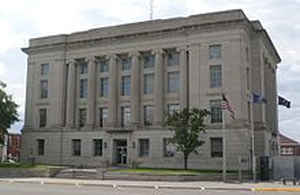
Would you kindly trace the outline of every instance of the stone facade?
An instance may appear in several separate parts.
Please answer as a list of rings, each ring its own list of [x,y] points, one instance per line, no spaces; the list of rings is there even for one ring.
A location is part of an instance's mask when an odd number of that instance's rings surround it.
[[[25,125],[23,130],[21,159],[25,161],[32,157],[39,163],[97,166],[105,166],[122,163],[126,166],[161,167],[179,168],[183,166],[183,159],[180,153],[164,158],[164,138],[172,137],[172,132],[162,127],[162,121],[170,103],[185,107],[210,108],[210,100],[221,100],[223,91],[231,103],[237,119],[232,120],[229,114],[225,114],[227,160],[229,169],[236,169],[239,156],[249,160],[251,146],[250,111],[253,107],[255,130],[255,150],[257,156],[271,156],[277,153],[276,144],[277,127],[276,84],[276,71],[280,58],[267,33],[258,21],[250,21],[240,9],[222,12],[218,12],[171,19],[150,21],[96,29],[64,35],[60,35],[31,39],[29,47],[22,50],[28,54]],[[200,137],[206,142],[199,150],[199,154],[190,156],[189,167],[200,169],[222,169],[222,157],[212,157],[211,146],[211,138],[222,138],[222,122],[211,123],[211,119],[207,118],[208,130]],[[210,69],[211,65],[221,65],[221,86],[211,87],[211,79]],[[252,91],[264,95],[268,100],[268,104],[256,104],[252,107],[251,103]],[[144,106],[153,106],[153,119],[151,125],[145,125],[144,121],[145,117]],[[145,92],[145,74],[154,74],[152,85],[153,91]],[[101,78],[108,78],[108,94],[101,97],[100,82]],[[95,156],[93,139],[101,139],[102,155]],[[124,76],[130,76],[130,95],[122,94],[126,87],[122,85]],[[149,152],[141,155],[141,144],[139,139],[149,139]],[[175,91],[171,89],[170,72],[177,72],[179,76],[178,83],[175,82]],[[210,58],[210,46],[220,46],[220,56]],[[47,80],[47,98],[41,98],[41,80]],[[173,51],[178,57],[174,65],[168,65],[169,51]],[[80,140],[80,155],[74,156],[74,140]],[[108,108],[108,116],[102,127],[101,120],[102,112],[100,108]],[[123,126],[126,108],[130,108],[130,123]],[[124,55],[130,60],[130,69],[123,68],[122,60]],[[108,64],[108,70],[100,71],[99,57]],[[82,75],[82,70],[78,59],[82,59],[89,69]],[[46,110],[46,123],[41,126],[41,108]],[[40,73],[42,64],[48,64],[47,74]],[[80,121],[80,115],[87,116],[83,126]],[[154,58],[153,68],[147,68],[146,64],[151,62]],[[81,79],[87,79],[87,89],[81,83]],[[83,96],[86,89],[88,96]],[[146,55],[154,56],[147,59]]]

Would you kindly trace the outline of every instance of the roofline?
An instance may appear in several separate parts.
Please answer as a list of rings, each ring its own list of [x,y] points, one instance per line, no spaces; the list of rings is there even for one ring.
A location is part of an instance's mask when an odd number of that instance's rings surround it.
[[[169,29],[182,28],[187,27],[184,25],[199,25],[212,23],[209,20],[210,16],[215,16],[217,19],[215,23],[222,21],[231,21],[235,19],[245,20],[249,23],[249,27],[255,32],[261,32],[270,44],[270,46],[274,52],[277,64],[281,62],[281,58],[274,45],[270,37],[259,21],[257,20],[250,21],[242,9],[232,9],[228,10],[213,12],[203,13],[194,15],[190,15],[185,17],[176,17],[172,18],[143,21],[131,23],[127,23],[118,25],[106,26],[98,28],[94,28],[83,31],[74,32],[67,34],[60,34],[41,37],[33,38],[29,40],[29,46],[20,49],[25,53],[28,54],[30,53],[30,48],[42,47],[47,45],[47,43],[43,44],[39,43],[40,40],[42,43],[44,38],[46,42],[54,44],[67,44],[77,40],[76,36],[78,36],[81,34],[88,34],[86,35],[83,36],[89,37],[89,33],[97,35],[94,38],[111,38],[117,36],[134,34],[143,33],[144,31],[137,30],[137,25],[147,24],[151,25],[147,29],[149,33],[167,29],[159,27],[161,21],[162,24],[170,22],[171,27],[170,25]],[[223,19],[221,14],[225,14],[232,13],[232,17],[227,18]],[[178,27],[173,25],[174,19],[179,21]],[[111,34],[107,32],[111,31],[109,30],[117,32],[120,31],[121,34],[115,33]],[[258,23],[259,27],[255,27],[254,23]],[[199,17],[199,22],[194,22],[197,21],[197,17]],[[125,30],[127,25],[129,31]],[[153,28],[151,29],[152,25],[153,23]],[[81,41],[89,40],[85,39]]]
[[[27,49],[30,48],[45,45],[37,43],[40,41],[48,41],[57,43],[61,43],[72,42],[74,38],[76,40],[78,35],[82,34],[84,35],[95,34],[97,38],[105,38],[117,36],[135,34],[148,32],[147,33],[169,29],[181,28],[186,26],[195,25],[209,24],[212,23],[210,16],[216,16],[216,23],[223,21],[232,21],[238,19],[249,20],[241,9],[233,9],[229,10],[192,15],[185,17],[178,17],[163,19],[151,20],[131,23],[127,23],[118,25],[108,26],[81,31],[74,32],[67,34],[60,34],[48,36],[33,38],[29,39],[29,46],[21,49],[23,52],[28,53]],[[138,25],[143,25],[148,27],[147,31],[139,30]],[[110,34],[109,31],[121,32],[117,33]],[[222,17],[223,13],[226,17],[229,16],[228,19]],[[175,21],[178,20],[178,25],[175,25]],[[165,25],[166,23],[165,27],[161,27]],[[199,17],[199,20],[196,18]],[[167,24],[170,23],[170,26]],[[128,29],[125,27],[128,26]],[[226,15],[231,14],[233,15]]]
[[[140,21],[136,22],[113,25],[105,26],[97,28],[93,28],[86,30],[80,31],[76,31],[66,34],[58,34],[46,36],[39,37],[30,39],[31,40],[37,40],[41,39],[57,37],[62,36],[67,36],[65,37],[75,34],[88,33],[88,32],[100,30],[114,27],[115,28],[129,25],[149,23],[153,23],[159,21],[168,21],[180,19],[186,19],[191,18],[211,15],[215,15],[233,12],[239,12],[248,20],[247,16],[245,14],[242,9],[229,9],[231,10],[227,10],[212,12],[197,14],[186,16],[179,17],[175,17],[163,19],[159,19]]]
[[[280,136],[281,136],[294,142],[298,144],[296,145],[300,145],[300,143],[294,139],[288,136],[287,136],[280,132],[279,135]]]
[[[278,59],[277,63],[280,63],[282,60],[273,42],[269,35],[265,29],[260,30],[265,34],[267,38],[271,45],[271,47],[272,47],[274,51],[276,56]]]
[[[259,20],[251,20],[250,22],[252,25],[254,29],[254,31],[261,32],[267,39],[271,46],[271,47],[273,50],[277,58],[277,63],[280,63],[282,60],[273,42],[268,33]],[[257,28],[253,25],[255,25],[256,22],[259,26],[259,28]]]

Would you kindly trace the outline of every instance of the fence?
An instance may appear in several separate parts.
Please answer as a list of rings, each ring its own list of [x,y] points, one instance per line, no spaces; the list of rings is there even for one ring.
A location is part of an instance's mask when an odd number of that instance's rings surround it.
[[[300,179],[300,156],[277,156],[272,158],[272,166],[273,178],[274,180],[287,179],[294,179],[294,178],[298,180]]]

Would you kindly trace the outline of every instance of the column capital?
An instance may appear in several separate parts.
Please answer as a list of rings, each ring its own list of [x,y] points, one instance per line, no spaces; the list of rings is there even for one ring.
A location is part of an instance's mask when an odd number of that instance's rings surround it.
[[[183,46],[181,46],[176,48],[176,51],[179,52],[188,51],[189,50],[189,46],[187,45]]]
[[[95,56],[87,56],[85,61],[89,64],[92,63],[96,63],[96,59]]]
[[[107,57],[108,58],[111,60],[116,60],[118,57],[119,56],[115,53],[111,54],[108,54]]]
[[[131,51],[127,54],[131,57],[136,57],[140,56],[140,52],[138,51]]]
[[[164,52],[163,48],[155,48],[157,49],[153,49],[151,52],[151,54],[157,55],[155,54],[162,55]]]
[[[76,63],[74,59],[67,59],[66,62],[66,64],[73,65],[77,64]]]

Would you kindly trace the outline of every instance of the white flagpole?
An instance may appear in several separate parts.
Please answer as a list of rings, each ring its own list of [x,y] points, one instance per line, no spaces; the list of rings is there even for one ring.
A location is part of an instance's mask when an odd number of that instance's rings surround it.
[[[250,109],[251,119],[250,123],[251,127],[251,142],[252,158],[252,167],[253,181],[256,182],[256,165],[255,152],[255,148],[254,131],[254,123],[253,106],[253,101],[250,101],[250,105],[251,107]]]
[[[222,127],[223,139],[222,144],[223,142],[223,172],[222,170],[223,176],[223,182],[226,182],[226,172],[227,168],[226,163],[226,132],[225,128],[226,130],[225,115],[225,111],[222,106]]]

